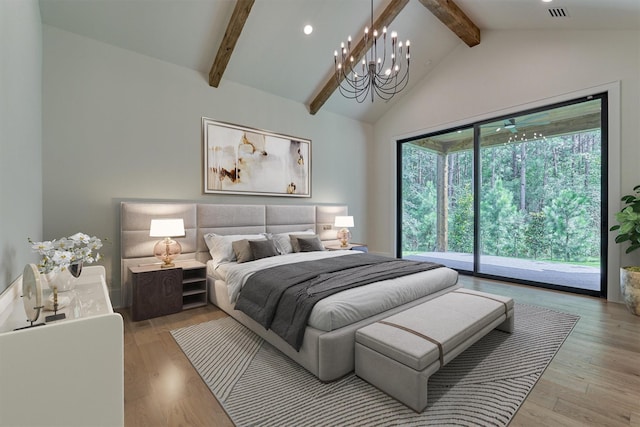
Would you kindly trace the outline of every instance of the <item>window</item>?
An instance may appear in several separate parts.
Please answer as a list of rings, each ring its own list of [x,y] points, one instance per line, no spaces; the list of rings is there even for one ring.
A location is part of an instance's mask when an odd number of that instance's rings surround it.
[[[462,272],[596,295],[605,295],[606,262],[606,229],[604,225],[606,192],[606,93],[477,123],[460,128],[398,141],[398,257],[438,261]]]

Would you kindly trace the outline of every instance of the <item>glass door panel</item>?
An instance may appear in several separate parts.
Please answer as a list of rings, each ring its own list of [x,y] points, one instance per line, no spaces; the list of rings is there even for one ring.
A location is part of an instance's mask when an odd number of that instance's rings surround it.
[[[601,98],[498,120],[479,125],[479,212],[478,273],[534,282],[599,291],[601,286],[602,160],[601,119]]]
[[[473,271],[474,214],[473,205],[473,128],[469,127],[441,134],[437,134],[400,144],[399,161],[399,171],[401,171],[401,194],[399,227],[400,237],[399,257],[437,262],[462,271]]]

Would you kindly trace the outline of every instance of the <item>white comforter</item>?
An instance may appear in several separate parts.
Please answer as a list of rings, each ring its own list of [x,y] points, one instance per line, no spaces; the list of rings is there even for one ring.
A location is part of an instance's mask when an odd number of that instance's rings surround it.
[[[457,272],[448,268],[436,269],[394,279],[381,281],[364,286],[346,290],[330,296],[320,301],[314,306],[308,324],[313,327],[325,331],[331,331],[435,292],[453,285],[457,282]],[[253,273],[262,269],[290,263],[347,255],[360,254],[360,251],[324,251],[296,253],[267,258],[245,263],[221,263],[214,269],[209,265],[209,274],[219,280],[224,280],[227,284],[230,303],[234,305],[245,282]]]

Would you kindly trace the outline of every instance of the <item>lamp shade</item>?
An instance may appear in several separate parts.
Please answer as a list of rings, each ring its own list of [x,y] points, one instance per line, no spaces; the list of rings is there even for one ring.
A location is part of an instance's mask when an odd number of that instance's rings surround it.
[[[347,228],[350,227],[354,227],[354,221],[353,216],[336,216],[335,218],[335,222],[334,226],[337,227]]]
[[[172,237],[183,236],[185,235],[184,222],[182,218],[178,219],[152,219],[150,227],[150,237]]]

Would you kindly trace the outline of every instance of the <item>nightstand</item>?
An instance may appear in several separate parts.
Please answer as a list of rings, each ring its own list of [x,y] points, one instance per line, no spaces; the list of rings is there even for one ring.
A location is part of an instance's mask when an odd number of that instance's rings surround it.
[[[345,247],[342,246],[338,243],[336,244],[325,245],[325,249],[328,250],[358,250],[364,252],[368,252],[368,250],[367,245],[360,243],[350,243]]]
[[[167,315],[186,309],[207,305],[206,265],[194,260],[176,261],[174,268],[162,268],[157,264],[129,267],[132,274],[132,320],[137,321]]]

